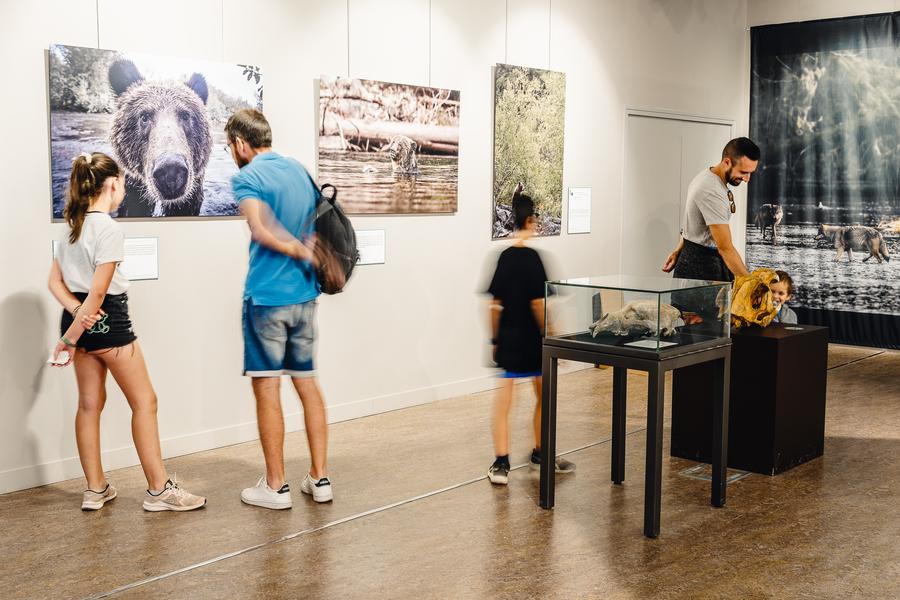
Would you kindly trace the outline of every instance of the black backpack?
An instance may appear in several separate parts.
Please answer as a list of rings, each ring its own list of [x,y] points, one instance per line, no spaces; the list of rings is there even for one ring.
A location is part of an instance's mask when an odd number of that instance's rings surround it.
[[[300,232],[306,231],[312,221],[316,233],[315,256],[317,260],[316,275],[320,290],[326,294],[336,294],[342,292],[359,259],[359,255],[355,233],[351,223],[337,202],[337,188],[329,183],[319,187],[310,175],[310,179],[317,192],[316,210],[305,222]]]

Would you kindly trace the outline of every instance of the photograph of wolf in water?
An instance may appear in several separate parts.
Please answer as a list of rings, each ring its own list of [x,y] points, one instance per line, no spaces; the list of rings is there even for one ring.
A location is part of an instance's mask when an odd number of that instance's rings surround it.
[[[225,147],[224,123],[239,108],[262,108],[263,86],[259,67],[173,58],[54,44],[49,50],[50,139],[53,218],[61,220],[73,158],[83,152],[103,152],[112,156],[126,173],[126,197],[115,216],[119,218],[235,216],[237,211],[229,180],[238,171]]]
[[[750,137],[762,147],[762,161],[749,187],[746,258],[749,268],[768,267],[786,270],[796,282],[795,306],[802,309],[900,316],[900,85],[900,50],[894,37],[900,26],[900,13],[884,15],[753,28]]]
[[[339,203],[347,214],[400,214],[455,213],[457,208],[460,92],[452,90],[358,79],[322,76],[319,81],[318,148],[318,182],[334,184],[339,191]]]

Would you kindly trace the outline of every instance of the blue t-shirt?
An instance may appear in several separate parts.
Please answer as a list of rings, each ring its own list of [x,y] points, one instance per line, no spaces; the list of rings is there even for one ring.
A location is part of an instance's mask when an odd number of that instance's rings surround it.
[[[270,151],[255,156],[249,164],[244,166],[232,180],[233,193],[238,203],[247,199],[256,199],[264,203],[287,232],[302,240],[314,232],[314,224],[311,219],[306,231],[299,231],[305,220],[315,211],[316,191],[304,167],[297,161]],[[251,241],[249,252],[249,268],[245,284],[244,299],[251,299],[255,305],[268,306],[281,306],[304,303],[315,299],[319,294],[315,271],[308,262],[296,260]]]

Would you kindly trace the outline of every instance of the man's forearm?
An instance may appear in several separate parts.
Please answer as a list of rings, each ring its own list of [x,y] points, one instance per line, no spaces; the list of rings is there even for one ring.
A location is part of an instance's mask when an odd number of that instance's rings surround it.
[[[740,255],[734,246],[724,249],[720,249],[720,254],[729,270],[737,277],[747,275],[749,272]]]
[[[251,235],[253,240],[269,250],[290,256],[292,255],[293,243],[297,240],[293,238],[289,241],[280,239],[276,236],[267,228],[260,223],[256,227],[251,227]]]

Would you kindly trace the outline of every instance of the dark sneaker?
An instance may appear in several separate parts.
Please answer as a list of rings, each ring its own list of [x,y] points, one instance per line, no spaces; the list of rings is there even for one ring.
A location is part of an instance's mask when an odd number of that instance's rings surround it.
[[[492,484],[503,485],[508,485],[508,476],[510,469],[510,465],[506,463],[502,463],[496,460],[489,469],[488,474],[488,478]]]
[[[572,473],[575,469],[575,464],[561,457],[557,457],[555,460],[555,473]],[[530,468],[535,470],[539,469],[541,464],[539,451],[533,451],[530,463]]]

